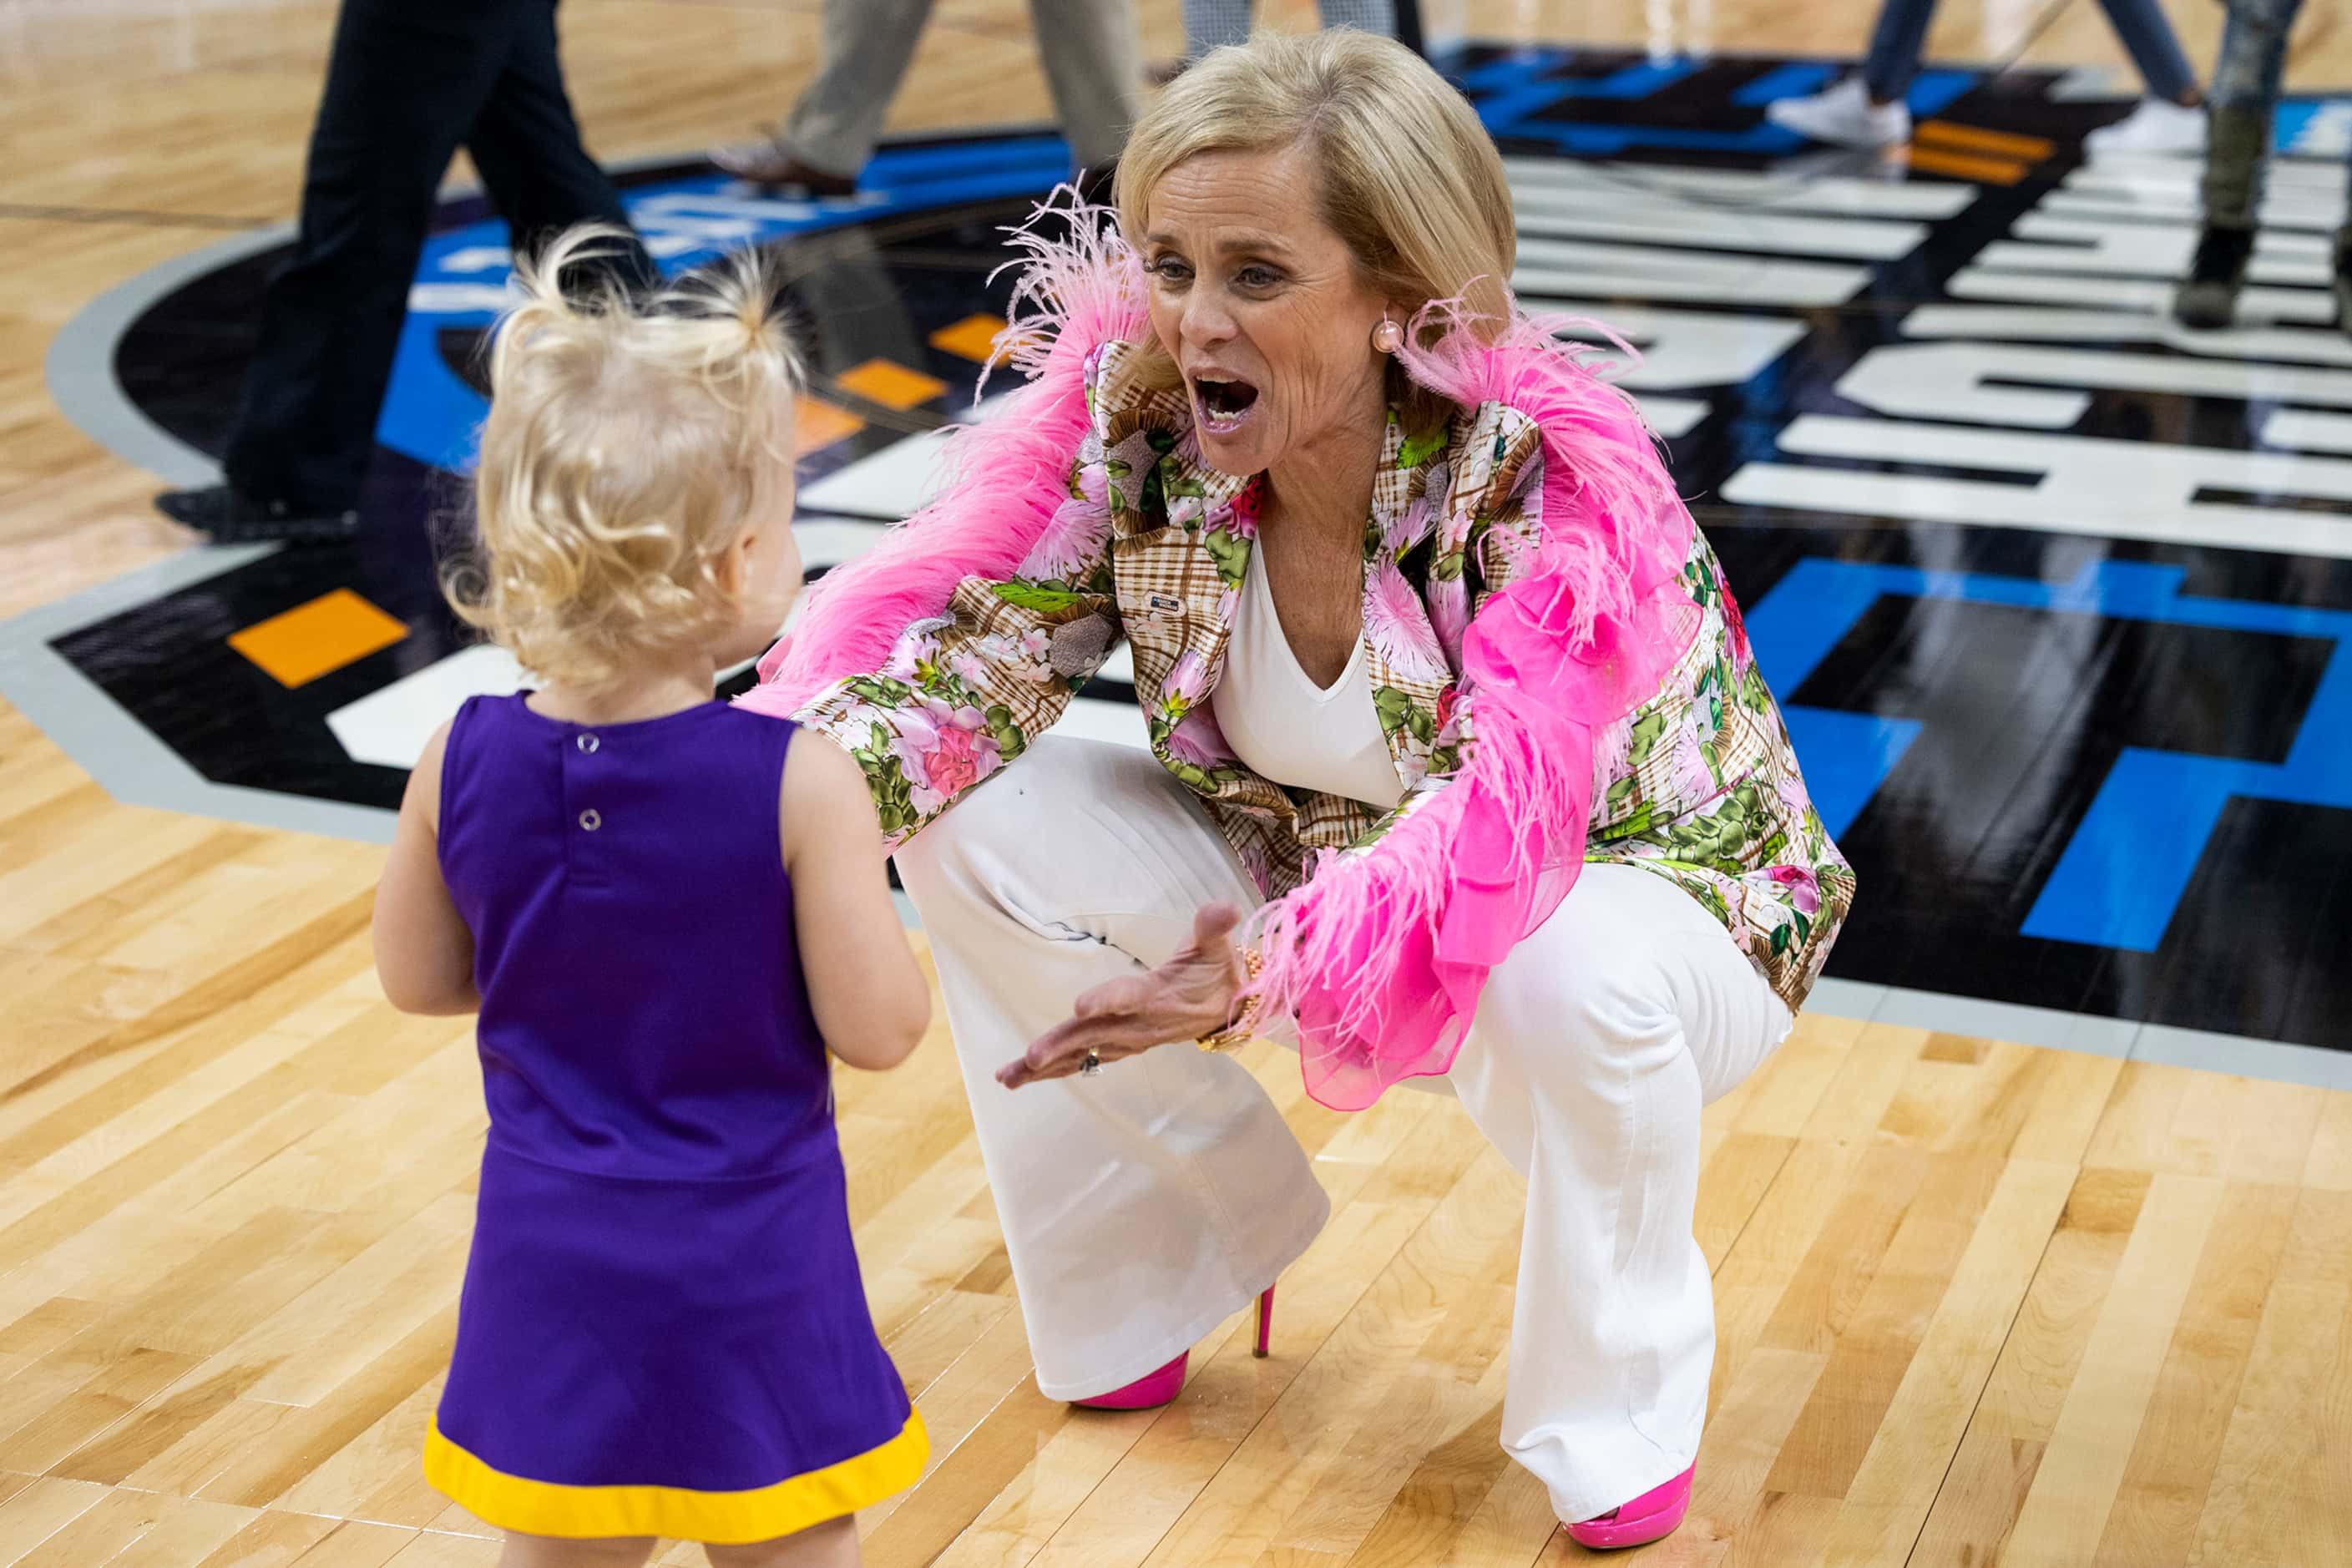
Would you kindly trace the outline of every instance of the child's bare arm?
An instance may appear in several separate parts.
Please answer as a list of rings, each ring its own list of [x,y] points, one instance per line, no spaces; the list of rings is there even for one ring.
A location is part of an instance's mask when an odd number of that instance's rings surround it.
[[[373,927],[375,960],[384,993],[396,1009],[412,1014],[451,1016],[476,1012],[480,1005],[473,979],[474,939],[452,901],[439,867],[436,836],[442,761],[448,731],[446,724],[431,738],[406,786],[391,851],[376,894]]]
[[[835,1055],[853,1066],[876,1071],[895,1066],[910,1054],[929,1024],[930,1000],[928,984],[910,950],[887,887],[879,832],[866,780],[855,762],[814,730],[803,730],[790,749],[781,794],[785,861],[793,882],[796,935],[813,1010],[824,1039]]]

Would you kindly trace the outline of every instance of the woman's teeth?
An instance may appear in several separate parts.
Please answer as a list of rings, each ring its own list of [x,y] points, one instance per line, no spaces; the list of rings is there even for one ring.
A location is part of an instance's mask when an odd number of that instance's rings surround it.
[[[1195,382],[1196,401],[1202,426],[1211,433],[1223,435],[1237,430],[1245,421],[1257,397],[1257,388],[1244,382],[1203,377]]]

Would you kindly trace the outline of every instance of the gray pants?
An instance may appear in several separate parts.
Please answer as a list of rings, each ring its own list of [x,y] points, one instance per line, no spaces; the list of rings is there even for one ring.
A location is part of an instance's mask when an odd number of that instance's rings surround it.
[[[2115,32],[2140,72],[2149,95],[2176,102],[2195,88],[2195,77],[2157,0],[2099,0]],[[1879,16],[1863,69],[1864,85],[1874,101],[1889,102],[1904,96],[1916,72],[1936,0],[1888,0]]]
[[[1245,42],[1252,26],[1255,0],[1183,0],[1188,57],[1196,59],[1214,47]],[[1394,0],[1320,0],[1319,14],[1324,27],[1346,26],[1384,37],[1393,37],[1395,29]]]
[[[2304,0],[2232,0],[2210,91],[2211,121],[2203,189],[2206,221],[2211,226],[2248,229],[2257,227],[2273,136],[2273,115],[2281,94],[2290,34]]]
[[[822,30],[823,62],[817,76],[796,101],[780,140],[790,153],[815,170],[846,178],[856,176],[873,153],[887,110],[904,76],[935,0],[826,0]],[[1116,161],[1139,105],[1139,67],[1132,0],[1031,0],[1032,22],[1056,110],[1079,167],[1101,167]]]

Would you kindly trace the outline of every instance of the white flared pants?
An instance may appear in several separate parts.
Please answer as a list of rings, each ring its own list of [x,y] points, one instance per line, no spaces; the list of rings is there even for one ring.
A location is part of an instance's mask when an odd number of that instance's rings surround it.
[[[1306,1156],[1259,1084],[1234,1060],[1177,1045],[1108,1065],[1102,1073],[1007,1091],[992,1076],[1098,982],[1164,962],[1188,939],[1195,909],[1216,899],[1254,904],[1256,892],[1195,799],[1145,752],[1050,736],[898,852],[899,873],[928,931],[1044,1394],[1075,1399],[1115,1389],[1169,1361],[1247,1302],[1308,1247],[1330,1209]],[[1789,1031],[1791,1016],[1715,920],[1674,886],[1642,869],[1590,865],[1555,914],[1496,969],[1449,1079],[1472,1119],[1529,1184],[1501,1432],[1504,1447],[1546,1484],[1561,1519],[1603,1513],[1678,1474],[1696,1455],[1715,1340],[1711,1278],[1693,1235],[1704,1103],[1739,1083]]]

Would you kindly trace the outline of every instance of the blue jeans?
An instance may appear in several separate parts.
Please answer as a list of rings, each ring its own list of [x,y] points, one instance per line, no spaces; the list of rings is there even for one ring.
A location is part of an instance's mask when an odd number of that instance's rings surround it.
[[[2099,0],[2116,33],[2137,68],[2151,96],[2178,102],[2196,88],[2195,77],[2157,0]],[[1879,17],[1863,69],[1864,83],[1874,101],[1885,102],[1903,98],[1916,72],[1936,0],[1888,0]]]

